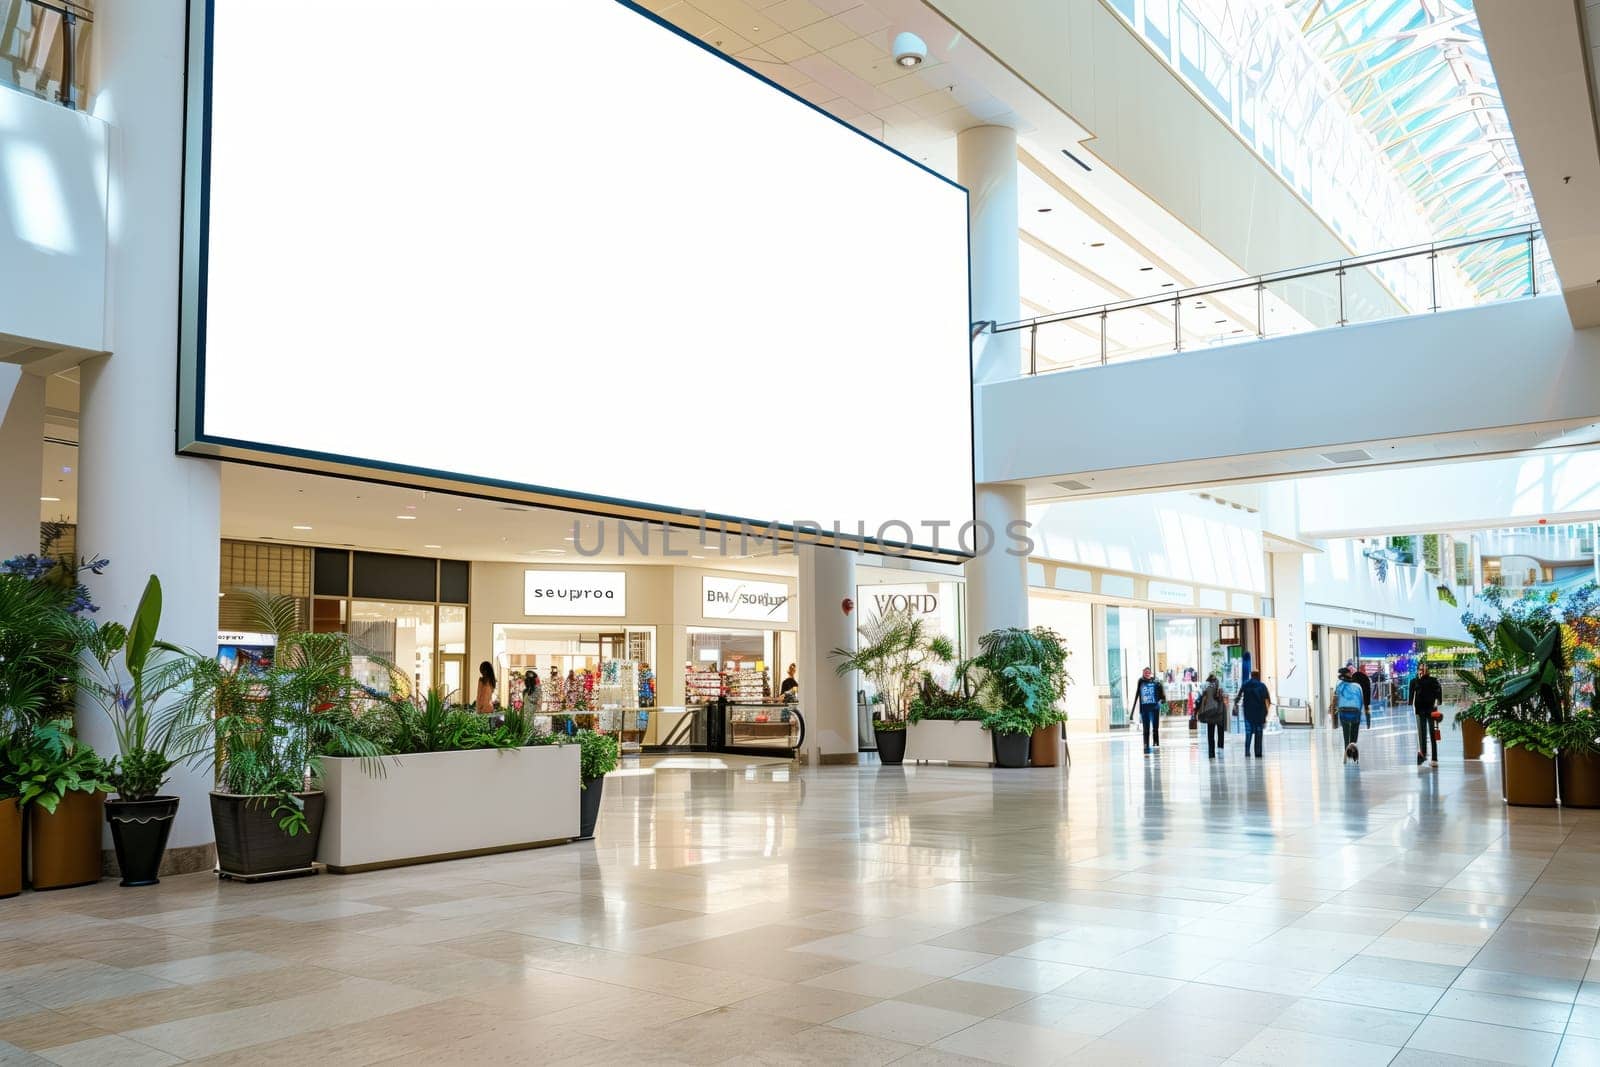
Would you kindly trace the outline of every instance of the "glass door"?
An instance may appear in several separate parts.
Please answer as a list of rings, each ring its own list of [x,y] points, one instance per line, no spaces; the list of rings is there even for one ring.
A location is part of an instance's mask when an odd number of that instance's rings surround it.
[[[464,653],[443,653],[440,657],[441,676],[440,681],[440,688],[445,700],[452,704],[464,702],[462,687],[466,676],[466,666]]]

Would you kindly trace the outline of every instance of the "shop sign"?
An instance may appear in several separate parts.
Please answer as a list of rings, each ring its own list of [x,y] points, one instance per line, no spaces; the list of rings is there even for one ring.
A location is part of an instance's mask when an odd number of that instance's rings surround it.
[[[277,638],[274,634],[233,631],[218,631],[218,646],[276,646]]]
[[[1147,584],[1147,598],[1152,601],[1182,605],[1193,605],[1195,598],[1193,587],[1172,583],[1151,580]]]
[[[525,570],[525,614],[529,616],[619,617],[626,616],[626,572],[614,571]]]
[[[790,595],[786,584],[710,576],[702,576],[702,615],[706,618],[769,622],[788,622]]]
[[[1350,620],[1352,625],[1373,627],[1377,627],[1377,617],[1376,613],[1361,611],[1352,609],[1350,612]]]

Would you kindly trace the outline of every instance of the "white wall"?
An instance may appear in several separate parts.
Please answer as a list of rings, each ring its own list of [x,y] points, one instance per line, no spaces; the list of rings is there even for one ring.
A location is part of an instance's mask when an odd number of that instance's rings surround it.
[[[1583,451],[1360,472],[1295,482],[1299,523],[1304,536],[1318,538],[1360,534],[1431,532],[1533,524],[1548,518],[1552,523],[1600,519],[1600,448]]]
[[[75,348],[90,352],[106,351],[106,290],[108,125],[96,117],[18,92],[0,90],[0,333],[16,340],[11,346],[0,344],[0,353],[19,342],[50,349]]]
[[[1364,631],[1467,640],[1468,636],[1459,619],[1465,604],[1455,608],[1438,599],[1436,591],[1437,580],[1420,567],[1390,564],[1386,582],[1377,581],[1372,563],[1362,555],[1358,541],[1341,539],[1322,542],[1323,553],[1302,556],[1304,595],[1307,621],[1354,628]]]
[[[1073,679],[1062,703],[1068,715],[1068,722],[1079,728],[1094,729],[1099,711],[1099,705],[1094,678],[1094,633],[1091,603],[1035,592],[1029,595],[1029,625],[1050,627],[1061,636],[1068,650],[1067,670]]]
[[[1259,516],[1249,512],[1219,505],[1186,491],[1070,502],[1031,507],[1028,512],[1035,544],[1034,557],[1058,562],[1261,593],[1267,589]]]
[[[1101,0],[930,0],[930,4],[1094,135],[1085,147],[1248,272],[1257,273],[1338,258],[1350,253],[1312,211],[1243,143],[1221,118],[1191,92]]]
[[[980,480],[993,482],[1072,475],[1130,467],[1363,443],[1403,436],[1446,434],[1600,416],[1600,329],[1574,331],[1559,295],[1327,330],[980,386],[978,393],[984,431],[979,454]],[[1172,420],[1167,402],[1248,396],[1248,418],[1233,404],[1208,432],[1194,432],[1189,420]],[[1356,401],[1329,399],[1326,387],[1335,381],[1373,383]]]

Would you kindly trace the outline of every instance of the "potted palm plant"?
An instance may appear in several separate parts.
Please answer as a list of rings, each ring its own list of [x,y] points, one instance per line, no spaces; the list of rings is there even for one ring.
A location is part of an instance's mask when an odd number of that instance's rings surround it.
[[[1521,806],[1554,806],[1557,797],[1556,750],[1567,719],[1571,684],[1562,643],[1561,624],[1548,619],[1541,634],[1529,622],[1502,618],[1497,627],[1497,646],[1504,659],[1490,680],[1488,733],[1502,743],[1505,796],[1508,803]]]
[[[158,647],[157,633],[162,609],[162,591],[158,578],[151,574],[129,626],[113,623],[96,628],[88,643],[88,669],[81,687],[110,719],[120,752],[108,764],[108,777],[117,794],[106,802],[105,809],[123,887],[155,885],[180,798],[161,794],[173,765],[208,747],[205,738],[190,734],[188,750],[178,748],[179,717],[158,707],[163,697],[183,679],[184,663]]]
[[[926,621],[909,609],[884,612],[864,621],[859,628],[860,639],[855,650],[835,648],[830,655],[837,660],[836,671],[841,676],[859,670],[875,688],[882,711],[872,719],[880,761],[886,765],[900,765],[905,757],[907,718],[913,698],[919,693],[919,683],[929,665],[954,661],[954,646],[948,637],[929,633]]]
[[[1058,706],[1071,680],[1065,666],[1069,653],[1058,634],[1045,627],[1026,628],[1009,627],[992,631],[979,638],[979,654],[961,666],[964,676],[977,674],[979,698],[995,710],[988,723],[996,744],[996,757],[1001,766],[1023,766],[1028,757],[1025,748],[1020,762],[1015,760],[1016,737],[1026,719],[1031,747],[1046,757],[1045,767],[1057,765],[1059,726],[1064,717]]]
[[[580,751],[580,840],[588,840],[593,838],[602,799],[605,775],[616,769],[620,755],[620,747],[616,738],[607,734],[585,731],[577,735]]]
[[[1560,730],[1557,737],[1560,798],[1563,807],[1600,808],[1600,714],[1591,707],[1573,713]]]
[[[313,873],[326,796],[312,784],[323,753],[333,748],[361,759],[377,759],[383,751],[354,727],[357,708],[373,699],[352,675],[352,660],[359,650],[344,633],[309,633],[297,628],[297,609],[292,599],[246,590],[255,627],[275,635],[277,642],[271,664],[261,669],[233,671],[205,652],[174,650],[184,655],[183,694],[176,706],[179,747],[195,753],[190,760],[214,760],[217,788],[209,795],[221,876],[246,881]],[[403,689],[404,681],[392,667],[368,656],[391,676],[391,690]]]

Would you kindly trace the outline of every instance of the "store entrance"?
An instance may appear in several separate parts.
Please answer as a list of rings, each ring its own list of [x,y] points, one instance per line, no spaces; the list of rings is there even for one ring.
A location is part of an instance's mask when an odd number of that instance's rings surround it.
[[[640,744],[649,728],[649,708],[655,707],[654,627],[595,628],[565,625],[496,624],[493,629],[497,700],[502,706],[532,711],[541,730],[590,729],[617,734],[624,745]],[[529,687],[535,677],[539,682],[536,690]]]

